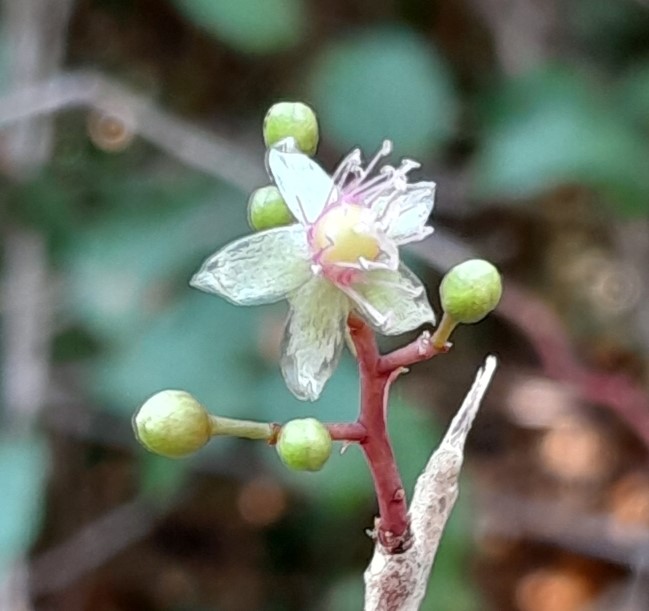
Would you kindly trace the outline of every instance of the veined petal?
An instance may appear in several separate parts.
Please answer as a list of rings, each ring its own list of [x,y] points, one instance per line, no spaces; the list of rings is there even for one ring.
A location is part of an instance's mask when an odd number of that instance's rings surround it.
[[[425,225],[430,215],[434,205],[435,183],[431,182],[420,182],[408,186],[404,192],[393,198],[385,197],[379,198],[373,205],[373,209],[384,226],[386,234],[399,245],[420,240],[433,232],[432,228]]]
[[[330,198],[334,195],[335,189],[332,179],[323,169],[310,158],[299,151],[291,150],[283,150],[281,146],[274,146],[267,152],[267,165],[270,173],[287,205],[295,217],[303,224],[310,224],[316,221]]]
[[[332,374],[339,361],[344,340],[344,331],[350,304],[346,296],[326,279],[319,277],[315,277],[289,297],[290,310],[282,346],[281,368],[287,386],[298,399],[314,401],[318,398],[326,382]]]
[[[424,286],[414,273],[402,263],[397,271],[376,270],[365,273],[360,281],[344,290],[354,302],[354,307],[376,331],[386,335],[396,335],[416,329],[424,323],[435,323],[435,315],[428,300]]]
[[[215,293],[238,305],[254,305],[274,302],[286,297],[288,293],[301,286],[312,277],[310,254],[305,228],[300,223],[248,235],[231,243],[208,258],[190,281],[191,286],[209,293]]]

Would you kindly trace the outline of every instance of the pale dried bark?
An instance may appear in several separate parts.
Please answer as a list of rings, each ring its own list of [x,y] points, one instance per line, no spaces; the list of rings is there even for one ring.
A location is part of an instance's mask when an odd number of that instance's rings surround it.
[[[417,611],[425,594],[429,576],[437,549],[446,523],[458,495],[458,480],[463,460],[464,444],[478,409],[496,368],[496,357],[488,356],[484,366],[478,373],[472,387],[452,422],[437,451],[433,454],[416,484],[412,502],[409,509],[413,544],[406,552],[391,555],[377,540],[373,557],[365,573],[365,611]]]

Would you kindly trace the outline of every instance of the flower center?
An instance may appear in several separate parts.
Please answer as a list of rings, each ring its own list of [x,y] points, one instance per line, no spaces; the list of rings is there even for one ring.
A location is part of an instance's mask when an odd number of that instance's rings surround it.
[[[361,257],[367,260],[374,260],[378,257],[380,250],[378,239],[371,231],[372,215],[370,211],[362,205],[343,203],[335,206],[323,214],[313,227],[312,240],[312,245],[319,255],[320,261],[326,264],[345,263],[356,263]]]

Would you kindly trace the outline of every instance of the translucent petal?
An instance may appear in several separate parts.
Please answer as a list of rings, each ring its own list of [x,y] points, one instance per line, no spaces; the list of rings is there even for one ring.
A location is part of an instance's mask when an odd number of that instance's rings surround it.
[[[209,293],[215,293],[238,305],[254,305],[274,302],[286,297],[288,293],[301,286],[312,277],[310,254],[305,228],[300,223],[253,234],[232,242],[206,260],[190,282],[192,286]]]
[[[326,279],[319,277],[315,277],[289,297],[290,311],[286,327],[282,348],[281,368],[286,384],[293,394],[300,399],[313,401],[318,398],[326,382],[332,374],[339,361],[344,340],[344,332],[350,304],[346,296]]]
[[[267,154],[267,166],[277,186],[293,215],[303,224],[310,224],[315,222],[329,200],[334,194],[335,189],[332,179],[323,169],[307,156],[297,151],[283,150],[279,147],[272,147]]]
[[[435,315],[428,300],[424,286],[414,273],[401,263],[397,271],[378,270],[365,273],[360,281],[348,288],[344,289],[347,294],[354,302],[354,307],[375,330],[386,335],[396,335],[413,330],[426,323],[435,323]]]
[[[384,224],[386,234],[399,245],[420,240],[432,233],[432,228],[425,225],[430,215],[434,205],[435,183],[431,182],[420,182],[408,186],[403,193],[391,199],[383,196],[373,203],[373,209],[379,218]]]

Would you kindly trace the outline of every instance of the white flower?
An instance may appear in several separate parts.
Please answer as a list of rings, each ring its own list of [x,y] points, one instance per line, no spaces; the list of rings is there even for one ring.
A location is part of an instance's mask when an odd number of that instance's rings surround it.
[[[192,286],[222,296],[235,304],[252,305],[275,302],[287,298],[290,308],[282,349],[281,369],[289,389],[300,399],[315,400],[338,363],[344,341],[346,320],[351,311],[357,312],[378,332],[388,335],[401,334],[435,320],[422,283],[400,260],[397,246],[426,238],[433,230],[425,225],[433,206],[435,184],[431,182],[408,183],[407,174],[420,164],[405,159],[398,168],[386,165],[376,172],[378,162],[391,152],[391,143],[386,141],[375,157],[363,168],[360,150],[355,150],[344,159],[332,177],[307,156],[296,150],[291,138],[270,149],[267,156],[267,168],[298,223],[249,235],[231,243],[207,259],[191,281]]]

